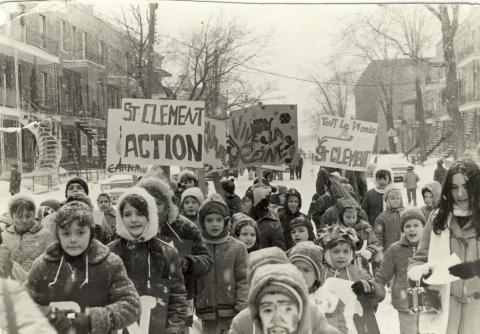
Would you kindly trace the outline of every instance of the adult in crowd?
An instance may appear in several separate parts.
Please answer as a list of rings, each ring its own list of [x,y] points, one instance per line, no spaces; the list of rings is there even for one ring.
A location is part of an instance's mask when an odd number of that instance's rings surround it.
[[[443,185],[438,210],[433,211],[427,222],[417,250],[409,265],[408,278],[414,281],[418,281],[429,274],[433,270],[432,263],[443,260],[454,253],[462,262],[454,273],[460,276],[457,269],[467,269],[473,265],[468,261],[479,260],[480,212],[480,168],[475,161],[467,158],[461,158],[453,163],[447,172]],[[478,296],[480,292],[480,281],[477,277],[468,278],[435,287],[440,291],[443,310],[449,310],[446,312],[442,312],[433,319],[431,323],[433,331],[440,334],[471,334],[476,333],[480,327],[480,300]]]
[[[434,177],[433,179],[441,184],[443,184],[443,182],[445,179],[447,171],[443,166],[443,160],[441,159],[440,158],[437,162],[437,167],[434,172]]]

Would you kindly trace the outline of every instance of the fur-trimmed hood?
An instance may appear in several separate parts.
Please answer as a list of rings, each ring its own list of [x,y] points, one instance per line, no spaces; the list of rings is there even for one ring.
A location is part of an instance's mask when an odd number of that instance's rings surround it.
[[[157,235],[159,227],[158,221],[158,217],[157,206],[155,200],[145,189],[138,187],[132,187],[125,191],[120,197],[118,201],[117,207],[116,224],[116,231],[119,236],[124,239],[132,241],[136,240],[144,242],[149,240],[153,238]],[[134,238],[127,229],[123,220],[122,213],[120,209],[122,204],[129,195],[136,195],[142,198],[147,202],[148,212],[148,226],[139,238]]]
[[[139,187],[145,189],[148,193],[154,197],[156,203],[163,202],[168,208],[168,222],[158,221],[159,227],[166,223],[171,224],[176,220],[179,214],[178,208],[174,201],[175,195],[172,190],[169,184],[162,180],[151,178],[144,178],[136,185]]]
[[[423,198],[426,191],[428,191],[432,193],[433,197],[433,207],[437,206],[440,200],[442,187],[440,183],[436,181],[432,181],[432,182],[427,183],[422,187],[421,191]]]

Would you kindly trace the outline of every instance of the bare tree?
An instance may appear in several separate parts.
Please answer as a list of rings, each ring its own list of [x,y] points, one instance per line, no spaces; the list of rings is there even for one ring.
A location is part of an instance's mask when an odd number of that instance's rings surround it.
[[[416,118],[419,122],[419,127],[417,133],[417,143],[419,144],[421,159],[422,161],[426,160],[426,152],[425,117],[423,103],[421,82],[425,79],[425,71],[429,65],[429,60],[425,58],[425,53],[433,43],[434,35],[428,18],[424,12],[418,10],[418,5],[381,5],[380,16],[372,17],[364,16],[364,21],[371,31],[375,34],[392,42],[401,54],[410,58],[414,67],[416,100],[415,104]]]
[[[459,5],[455,4],[449,5],[441,4],[436,7],[431,5],[425,4],[426,9],[436,17],[440,21],[441,25],[443,48],[443,55],[445,64],[446,80],[445,98],[447,110],[453,121],[453,127],[457,130],[453,132],[454,150],[454,157],[457,158],[463,153],[465,148],[464,133],[464,124],[459,110],[457,66],[454,45],[454,40],[458,27]]]
[[[271,83],[265,82],[261,84],[254,85],[246,79],[244,73],[254,69],[254,60],[258,59],[265,48],[269,40],[268,36],[259,36],[234,21],[224,21],[220,18],[203,23],[201,28],[185,32],[183,41],[167,36],[176,42],[175,55],[175,62],[182,70],[181,81],[173,92],[177,95],[187,80],[189,88],[188,100],[204,100],[208,114],[217,114],[218,108],[223,110],[255,104],[272,89]]]

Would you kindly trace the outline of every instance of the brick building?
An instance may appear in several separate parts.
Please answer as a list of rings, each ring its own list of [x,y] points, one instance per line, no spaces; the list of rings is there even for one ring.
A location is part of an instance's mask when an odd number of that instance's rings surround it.
[[[37,170],[43,166],[51,167],[55,159],[61,159],[60,165],[67,169],[103,167],[105,156],[107,109],[120,108],[121,97],[139,97],[139,86],[135,77],[135,56],[124,33],[95,14],[90,6],[62,2],[57,8],[40,8],[38,4],[16,5],[11,12],[9,22],[0,27],[0,127],[21,127],[35,119],[40,121],[40,127],[32,131],[22,130],[19,134],[0,132],[0,172],[7,170],[13,162],[20,163],[25,171]],[[162,89],[161,79],[171,74],[161,69],[163,57],[156,53],[154,65],[154,96],[167,98],[168,92]]]

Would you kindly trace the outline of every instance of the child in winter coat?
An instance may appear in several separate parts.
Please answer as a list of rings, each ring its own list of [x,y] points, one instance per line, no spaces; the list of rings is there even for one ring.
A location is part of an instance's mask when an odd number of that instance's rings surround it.
[[[307,284],[310,300],[317,306],[317,299],[314,293],[322,286],[321,277],[321,268],[323,261],[323,249],[319,246],[309,241],[304,242],[300,242],[291,249],[289,253],[289,261],[298,268],[302,274]],[[348,330],[344,314],[344,309],[345,305],[339,300],[333,312],[329,313],[325,313],[328,323],[338,330],[341,334],[347,334]]]
[[[416,250],[426,221],[420,209],[414,208],[409,208],[401,213],[401,223],[403,235],[400,240],[392,244],[385,253],[384,260],[375,276],[375,281],[383,286],[393,279],[392,290],[392,303],[395,309],[397,309],[400,323],[400,334],[406,334],[417,333],[418,325],[418,315],[411,313],[408,307],[408,295],[407,290],[409,286],[407,275],[408,260],[412,257]]]
[[[360,334],[366,334],[379,333],[378,327],[373,310],[376,305],[384,298],[385,294],[384,288],[373,280],[370,274],[352,263],[353,258],[355,251],[361,249],[362,241],[353,229],[336,226],[330,226],[320,238],[320,244],[324,250],[324,257],[326,265],[322,269],[322,281],[325,282],[328,278],[333,277],[354,282],[351,287],[361,305],[363,309],[363,317],[354,316],[354,320],[356,331]],[[347,319],[347,324],[349,323],[349,319]]]
[[[424,185],[421,190],[422,195],[425,205],[421,207],[421,208],[426,220],[430,216],[431,212],[437,207],[440,200],[441,188],[441,184],[435,180]]]
[[[288,229],[289,233],[290,232],[293,245],[296,245],[301,242],[306,241],[315,241],[315,234],[313,229],[313,225],[307,217],[300,216],[293,219],[289,222]]]
[[[264,334],[273,333],[306,334],[314,333],[319,334],[334,334],[339,332],[328,323],[324,314],[319,311],[316,306],[311,303],[308,293],[308,288],[301,273],[293,264],[266,264],[257,268],[253,276],[248,298],[248,309],[243,311],[234,318],[228,334]]]
[[[390,168],[386,167],[377,167],[373,174],[373,176],[375,183],[375,188],[368,190],[365,195],[361,206],[365,211],[368,217],[368,220],[371,226],[374,227],[377,216],[384,211],[384,196],[385,190],[388,185],[393,183],[393,173]]]
[[[290,249],[294,244],[289,226],[290,221],[295,218],[300,217],[308,218],[305,214],[301,213],[300,211],[302,204],[302,198],[300,193],[294,188],[290,188],[292,189],[288,189],[285,195],[285,200],[286,204],[284,208],[279,211],[279,219],[282,225],[284,232],[285,243],[287,249]]]
[[[200,209],[199,218],[203,239],[213,257],[214,262],[212,268],[208,273],[197,280],[197,288],[198,294],[195,300],[196,314],[202,321],[204,334],[219,334],[226,333],[230,327],[231,321],[236,314],[246,307],[246,302],[248,290],[247,281],[247,247],[243,243],[229,235],[229,224],[230,218],[228,208],[219,194],[214,193],[207,198]]]
[[[375,230],[382,252],[387,250],[390,246],[392,244],[400,239],[401,233],[400,215],[403,210],[403,205],[401,189],[394,185],[390,185],[385,190],[385,211],[380,214],[376,219],[375,224]]]
[[[229,209],[230,215],[231,216],[238,212],[241,212],[242,207],[241,200],[239,196],[235,194],[235,186],[234,179],[232,178],[230,179],[225,179],[221,181],[221,184],[224,191],[226,204]]]
[[[203,194],[200,188],[196,187],[186,189],[181,196],[180,209],[182,214],[187,218],[198,226],[199,226],[198,221],[198,214],[200,207],[204,200]]]
[[[360,212],[360,205],[354,200],[346,198],[337,199],[337,205],[339,213],[339,225],[353,228],[363,242],[364,247],[360,250],[356,252],[355,256],[362,259],[361,262],[364,270],[370,271],[368,262],[380,262],[376,260],[381,257],[377,254],[382,251],[374,230],[366,221],[362,220],[359,214]]]
[[[404,187],[405,187],[407,191],[408,205],[410,206],[412,202],[412,198],[413,200],[414,206],[417,206],[416,195],[417,184],[419,181],[419,177],[414,171],[414,166],[409,166],[408,168],[407,166],[407,171],[404,177]]]
[[[35,259],[41,255],[51,241],[50,232],[41,225],[36,219],[36,208],[34,200],[30,196],[19,193],[10,198],[8,205],[8,211],[11,218],[12,224],[3,231],[1,237],[4,249],[8,251],[10,260],[13,266],[12,270],[6,273],[16,280],[24,282],[30,270]]]
[[[180,203],[181,199],[181,195],[186,189],[199,186],[198,179],[194,171],[193,171],[189,169],[184,169],[179,175],[179,181],[177,190],[175,191],[176,199],[176,203]]]
[[[72,328],[78,333],[114,333],[138,320],[140,313],[139,297],[133,284],[128,277],[121,259],[93,237],[94,225],[91,208],[80,202],[73,202],[65,204],[56,214],[55,236],[58,241],[50,245],[46,250],[34,263],[27,279],[26,287],[35,302],[40,305],[43,311],[47,314],[51,324],[56,328],[59,333],[68,333]],[[59,311],[49,303],[66,301],[75,303],[80,307],[81,312],[65,311]]]
[[[259,233],[258,229],[257,224],[252,218],[241,212],[237,212],[232,217],[232,235],[246,245],[248,253],[250,253],[259,249]]]
[[[103,213],[106,221],[108,225],[111,230],[113,235],[112,240],[116,240],[116,213],[115,209],[112,204],[112,199],[108,193],[100,193],[97,198],[97,203],[99,211]]]
[[[280,222],[279,222],[277,214],[270,208],[270,201],[271,187],[267,186],[257,186],[252,187],[251,191],[246,191],[246,196],[249,196],[253,204],[252,208],[249,214],[249,216],[256,220],[260,235],[260,247],[262,248],[276,246],[284,250],[286,248],[283,228]]]
[[[179,255],[175,248],[157,238],[158,223],[157,209],[154,198],[141,188],[133,187],[122,194],[118,202],[117,231],[120,238],[109,245],[110,250],[121,258],[125,265],[128,277],[132,280],[140,296],[146,295],[163,299],[166,306],[158,304],[151,310],[150,318],[149,333],[180,333],[183,329],[187,315],[186,293],[181,268]],[[165,296],[164,288],[168,288],[168,292]],[[149,311],[143,308],[142,312]],[[162,314],[166,316],[162,320]]]

